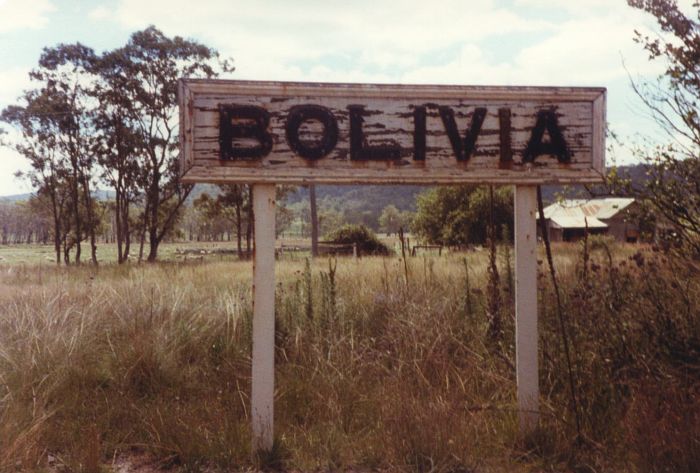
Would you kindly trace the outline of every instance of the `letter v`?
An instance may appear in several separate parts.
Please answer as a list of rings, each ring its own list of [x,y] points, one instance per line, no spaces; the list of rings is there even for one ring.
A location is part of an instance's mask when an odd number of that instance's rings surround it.
[[[480,132],[487,112],[486,108],[476,108],[472,116],[470,127],[465,133],[464,139],[461,137],[455,121],[454,111],[449,107],[440,105],[439,110],[441,118],[447,134],[450,140],[455,156],[458,161],[468,161],[474,151],[477,138]]]

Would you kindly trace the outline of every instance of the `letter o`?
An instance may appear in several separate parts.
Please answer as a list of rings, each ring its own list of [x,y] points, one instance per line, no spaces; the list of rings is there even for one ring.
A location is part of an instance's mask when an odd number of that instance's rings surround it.
[[[338,125],[336,119],[328,108],[322,106],[309,104],[294,106],[290,109],[286,124],[286,139],[290,149],[303,158],[310,160],[317,160],[325,156],[336,146],[338,139]],[[318,120],[323,126],[323,132],[320,140],[316,143],[310,145],[299,140],[299,129],[304,121],[308,120]]]

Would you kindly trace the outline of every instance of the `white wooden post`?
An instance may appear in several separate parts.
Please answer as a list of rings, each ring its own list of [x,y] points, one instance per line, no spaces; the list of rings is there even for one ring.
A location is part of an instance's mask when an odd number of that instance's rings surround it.
[[[523,433],[530,431],[537,425],[539,417],[538,351],[537,300],[537,253],[536,213],[537,209],[536,186],[528,185],[516,185],[514,195],[515,219],[515,294],[516,328],[516,362],[517,394],[520,428]]]
[[[274,307],[275,295],[275,185],[253,185],[253,192],[255,244],[253,278],[253,327],[252,366],[252,390],[251,401],[253,444],[253,451],[271,450],[273,445],[273,406],[274,384],[274,343],[275,321]]]

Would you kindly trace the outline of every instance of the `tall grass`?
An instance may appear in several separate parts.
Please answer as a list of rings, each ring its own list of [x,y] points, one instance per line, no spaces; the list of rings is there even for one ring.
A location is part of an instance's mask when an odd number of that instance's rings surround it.
[[[518,435],[515,393],[512,299],[504,292],[503,342],[496,350],[488,341],[486,252],[438,257],[407,258],[408,271],[399,257],[280,262],[277,266],[276,401],[276,457],[266,461],[286,469],[315,470],[487,471],[572,470],[695,471],[700,449],[700,279],[692,263],[675,260],[649,250],[639,252],[597,240],[585,260],[576,245],[555,247],[555,258],[572,335],[573,362],[584,441],[577,443],[551,285],[540,277],[542,428],[527,440]],[[73,471],[97,471],[120,453],[149,452],[164,466],[179,466],[192,471],[214,466],[226,470],[251,467],[249,422],[251,304],[249,263],[229,262],[186,265],[170,264],[90,268],[2,267],[0,275],[0,469],[40,469],[51,458]]]

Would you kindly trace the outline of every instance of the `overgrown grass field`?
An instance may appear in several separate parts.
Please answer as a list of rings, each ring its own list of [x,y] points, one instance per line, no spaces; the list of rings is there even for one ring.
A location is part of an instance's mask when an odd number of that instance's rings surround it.
[[[53,246],[37,244],[19,244],[15,245],[0,245],[0,268],[10,265],[37,265],[48,266],[55,265],[55,251]],[[213,251],[224,248],[231,250],[235,243],[227,242],[196,242],[174,243],[167,242],[162,244],[159,248],[159,260],[167,262],[184,261],[186,255],[180,253],[180,251],[194,250]],[[100,264],[111,264],[117,261],[117,245],[98,243],[97,257]],[[90,265],[90,249],[87,245],[83,250],[81,262]],[[131,248],[131,261],[138,262],[138,244]],[[212,260],[218,260],[225,259],[220,255],[206,255],[201,259]],[[145,248],[144,260],[148,254],[148,247]],[[193,254],[189,254],[189,259],[195,259]],[[70,256],[74,259],[74,251]],[[72,258],[70,263],[74,263]]]
[[[538,471],[697,471],[700,464],[700,279],[696,262],[679,260],[646,247],[624,246],[601,240],[588,245],[570,244],[554,247],[561,302],[558,306],[545,260],[539,267],[541,428],[526,439],[519,436],[515,397],[513,288],[508,249],[499,249],[498,309],[505,323],[497,337],[488,337],[490,296],[487,286],[487,251],[408,258],[407,265],[398,257],[281,260],[277,266],[275,449],[269,457],[253,459],[250,450],[251,263],[234,261],[112,265],[57,268],[47,264],[3,264],[0,268],[0,467],[1,471],[64,469],[68,471],[108,471],[113,458],[147,451],[163,466],[195,471],[206,469],[236,470],[262,467],[307,471],[441,471],[445,472]],[[570,343],[570,369],[562,343],[564,333]]]

